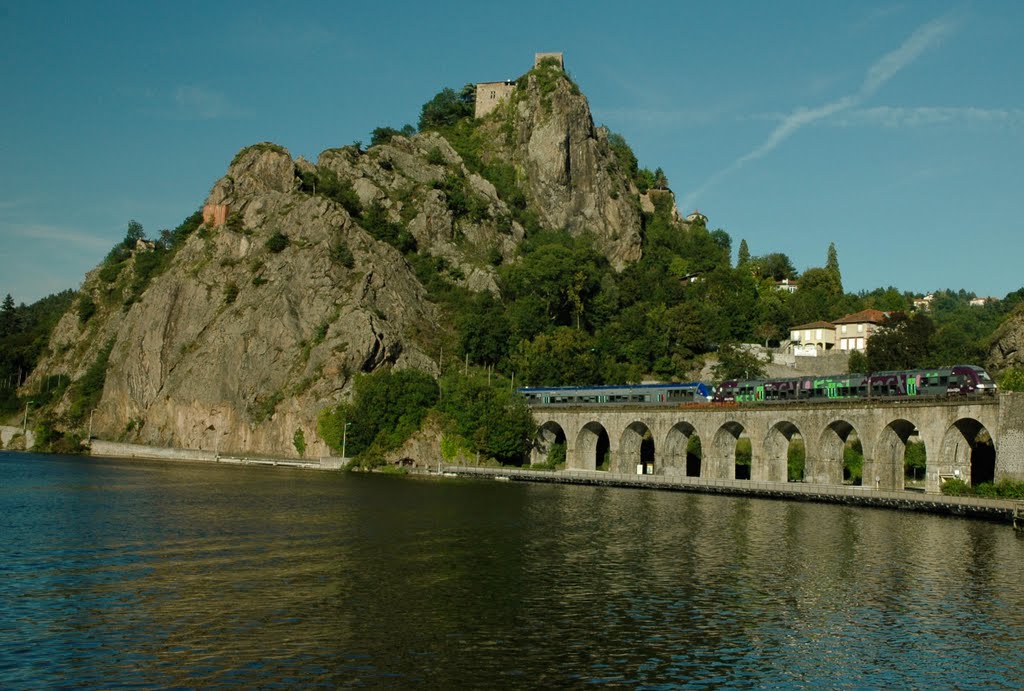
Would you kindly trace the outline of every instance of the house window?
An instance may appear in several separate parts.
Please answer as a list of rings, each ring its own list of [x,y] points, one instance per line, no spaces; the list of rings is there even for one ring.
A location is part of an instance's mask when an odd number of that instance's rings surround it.
[[[822,330],[817,328],[815,337],[818,341],[822,339]]]
[[[856,347],[859,351],[864,349],[864,339],[862,338],[857,338],[856,341]]]
[[[495,91],[491,91],[490,93],[490,97],[491,99],[495,99],[496,97],[496,93]]]
[[[847,325],[843,324],[841,328],[841,332],[845,334],[847,331]]]
[[[804,335],[804,341],[807,342],[811,341],[811,331],[809,330],[805,330]]]
[[[795,331],[791,332],[791,340],[795,342],[800,340],[799,339],[799,331]]]
[[[864,331],[864,325],[862,324],[858,324],[857,327],[858,332],[861,333]]]

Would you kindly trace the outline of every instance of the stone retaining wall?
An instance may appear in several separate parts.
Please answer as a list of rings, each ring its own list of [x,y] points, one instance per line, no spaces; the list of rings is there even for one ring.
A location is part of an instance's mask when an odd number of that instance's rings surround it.
[[[23,428],[11,426],[0,426],[0,449],[9,449],[11,441],[17,436],[21,437]],[[16,445],[19,450],[29,450],[33,448],[35,444],[34,431],[28,430],[25,436],[27,437],[27,446],[23,445],[23,442],[18,442]]]

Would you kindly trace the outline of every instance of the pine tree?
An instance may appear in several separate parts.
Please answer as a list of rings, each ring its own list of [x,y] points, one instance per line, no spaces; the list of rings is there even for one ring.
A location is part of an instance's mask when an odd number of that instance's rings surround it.
[[[837,283],[839,286],[841,292],[842,288],[841,273],[836,248],[834,242],[830,242],[827,255],[826,270],[830,272],[835,278]]]
[[[5,297],[0,308],[0,337],[6,336],[12,334],[17,330],[16,325],[17,321],[16,308],[12,296],[8,293]]]
[[[748,264],[750,260],[749,248],[745,239],[741,239],[738,251],[737,268]]]

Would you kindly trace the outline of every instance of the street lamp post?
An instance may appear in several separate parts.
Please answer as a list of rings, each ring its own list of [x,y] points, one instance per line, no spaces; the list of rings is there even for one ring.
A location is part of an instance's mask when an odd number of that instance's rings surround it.
[[[346,453],[347,439],[347,431],[348,427],[353,423],[350,422],[345,422],[343,430],[343,437],[342,458],[347,459]]]

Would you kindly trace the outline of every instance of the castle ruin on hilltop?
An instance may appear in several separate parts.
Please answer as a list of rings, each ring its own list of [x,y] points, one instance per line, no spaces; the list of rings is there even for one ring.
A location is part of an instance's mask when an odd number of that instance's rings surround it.
[[[506,80],[494,82],[481,82],[476,84],[475,117],[480,118],[490,113],[501,103],[508,99],[516,87],[516,80]],[[535,54],[534,68],[539,67],[544,60],[551,59],[557,61],[558,67],[564,71],[564,60],[562,52],[544,52]]]

